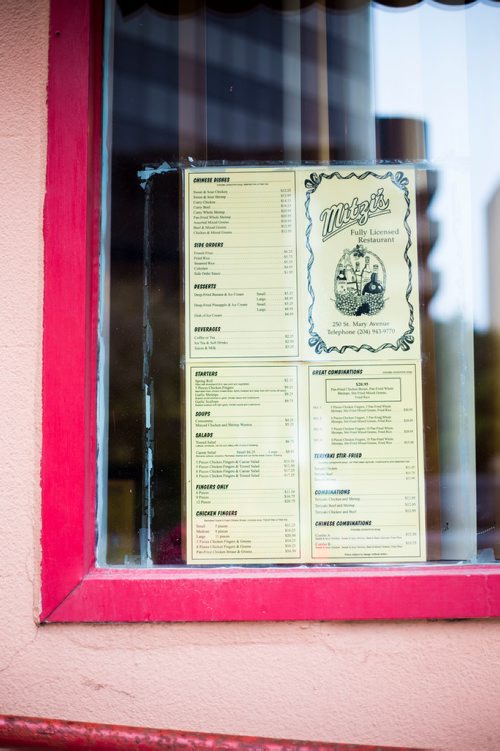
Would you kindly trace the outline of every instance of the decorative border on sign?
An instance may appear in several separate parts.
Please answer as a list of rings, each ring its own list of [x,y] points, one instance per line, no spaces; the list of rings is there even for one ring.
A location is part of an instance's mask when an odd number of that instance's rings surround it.
[[[374,353],[387,349],[408,351],[414,342],[414,308],[409,299],[412,291],[412,266],[409,256],[409,250],[412,245],[411,231],[408,221],[410,214],[410,198],[408,188],[409,181],[402,171],[395,172],[389,171],[383,175],[368,170],[360,174],[353,172],[345,175],[335,172],[330,174],[322,173],[311,173],[310,177],[305,180],[306,195],[305,210],[308,223],[306,230],[306,246],[310,255],[307,268],[308,289],[311,301],[308,311],[309,335],[308,345],[313,347],[317,354],[336,352],[342,355],[347,349],[357,352],[364,350]],[[320,334],[315,329],[313,314],[315,299],[314,291],[311,282],[311,269],[314,262],[314,252],[310,243],[310,236],[312,228],[312,219],[309,211],[310,197],[317,189],[324,178],[329,180],[335,177],[341,180],[352,179],[363,180],[369,176],[381,180],[390,179],[393,184],[403,192],[407,207],[403,223],[408,237],[404,253],[404,258],[408,268],[408,284],[405,295],[409,311],[408,328],[395,343],[387,342],[375,348],[367,344],[363,344],[359,346],[345,345],[339,348],[334,346],[328,348]]]

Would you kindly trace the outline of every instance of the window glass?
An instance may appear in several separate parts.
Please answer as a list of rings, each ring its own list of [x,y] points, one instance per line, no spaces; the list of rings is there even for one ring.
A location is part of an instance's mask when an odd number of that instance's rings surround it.
[[[192,554],[219,521],[217,549],[231,552],[212,556],[214,563],[334,563],[406,562],[399,542],[391,556],[391,540],[417,534],[425,546],[409,560],[491,562],[500,555],[499,514],[498,358],[497,247],[500,235],[500,148],[496,130],[500,105],[490,92],[499,57],[500,11],[495,3],[456,4],[431,2],[387,4],[345,1],[240,3],[230,11],[224,3],[110,0],[106,3],[103,105],[103,178],[99,386],[99,565],[151,566],[209,562]],[[349,360],[348,389],[368,389],[363,408],[332,408],[327,429],[337,437],[349,422],[351,454],[354,422],[359,447],[377,444],[385,475],[350,489],[362,467],[355,457],[327,460],[328,447],[314,451],[311,412],[314,407],[313,368],[340,365],[333,333],[329,357],[303,356],[311,329],[310,297],[311,269],[301,261],[313,258],[306,211],[299,212],[299,194],[313,203],[326,183],[343,182],[350,171],[372,183],[399,172],[410,177],[410,188],[389,178],[396,197],[410,196],[412,212],[408,223],[379,225],[413,237],[412,301],[416,300],[418,341],[410,347],[415,376],[416,421],[399,425],[409,433],[383,442],[392,429],[390,406],[378,405],[376,379],[385,379],[381,399],[391,403],[406,387],[409,370],[378,371],[373,359],[360,382]],[[211,254],[195,256],[194,232],[197,215],[194,177],[234,176],[238,165],[254,187],[241,194],[209,191],[213,205],[205,220],[224,225],[224,199],[244,201],[250,222],[259,214],[247,202],[268,187],[260,218],[263,227],[275,196],[281,201],[280,217],[293,216],[296,242],[283,267],[298,280],[294,292],[255,292],[255,316],[269,312],[278,299],[298,327],[296,360],[282,351],[271,358],[262,344],[262,362],[224,355],[225,392],[234,399],[262,377],[268,386],[271,366],[283,403],[275,422],[278,396],[268,408],[253,395],[262,435],[238,452],[234,443],[248,435],[249,421],[195,453],[190,438],[213,433],[210,422],[196,422],[195,412],[208,412],[219,387],[210,375],[198,384],[195,372],[214,373],[211,356],[195,358],[186,346],[186,331],[194,322],[194,285],[184,284],[196,263],[206,263],[206,284],[214,282]],[[313,507],[314,488],[303,479],[321,454],[319,492],[352,495],[323,516],[298,517],[299,530],[289,522],[264,523],[256,533],[242,524],[235,538],[229,518],[207,520],[208,527],[195,527],[195,508],[210,511],[211,486],[230,486],[234,466],[255,476],[242,497],[241,484],[230,488],[232,500],[219,508],[240,510],[254,487],[254,518],[281,518],[271,492],[294,493],[291,506]],[[390,310],[390,273],[375,243],[363,243],[362,224],[350,203],[356,233],[335,269],[331,295],[348,295],[347,284],[358,285],[355,312],[336,309],[351,325],[383,320],[371,310],[377,299]],[[313,519],[328,520],[320,531],[329,539],[328,523],[355,521],[357,534],[367,539],[354,557],[319,555]],[[272,241],[250,229],[253,245],[239,261],[235,275],[250,277]],[[363,529],[392,498],[400,510],[375,536]],[[268,554],[241,554],[253,534],[260,540],[282,536]],[[277,477],[276,451],[283,451],[293,422],[309,440],[280,457]],[[405,437],[415,439],[415,464],[398,464]],[[415,497],[404,482],[419,481],[419,533],[403,517],[417,519]],[[324,378],[332,402],[343,394],[344,384]],[[311,526],[312,551],[305,552],[304,517]],[[372,210],[381,214],[388,188]],[[271,173],[280,184],[273,192],[266,181]],[[406,350],[398,349],[402,364],[409,367]],[[324,173],[322,184],[305,182]],[[244,347],[252,349],[249,326]],[[269,436],[279,436],[279,445],[269,444]],[[300,540],[303,554],[293,561]],[[226,267],[235,260],[228,250]]]

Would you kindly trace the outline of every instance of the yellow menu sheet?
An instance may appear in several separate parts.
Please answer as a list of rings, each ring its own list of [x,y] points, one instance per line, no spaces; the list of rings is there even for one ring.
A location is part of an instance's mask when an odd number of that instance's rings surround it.
[[[421,375],[414,167],[404,165],[356,167],[269,167],[191,168],[184,171],[185,439],[186,561],[191,564],[241,564],[391,562],[425,561],[426,557]]]

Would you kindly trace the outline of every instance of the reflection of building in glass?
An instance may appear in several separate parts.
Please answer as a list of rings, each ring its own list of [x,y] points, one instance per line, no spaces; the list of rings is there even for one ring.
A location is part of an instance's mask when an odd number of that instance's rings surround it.
[[[141,423],[144,419],[140,365],[129,367],[142,361],[142,250],[144,239],[144,195],[137,181],[137,172],[146,164],[165,160],[174,165],[216,160],[265,162],[353,160],[372,160],[375,154],[381,160],[421,160],[427,158],[427,123],[415,118],[375,118],[372,108],[371,9],[362,2],[357,8],[337,10],[329,3],[302,4],[288,0],[284,14],[263,3],[251,5],[241,12],[222,11],[198,4],[196,12],[176,15],[166,3],[161,12],[148,3],[122,0],[116,10],[113,57],[112,146],[111,264],[113,269],[110,310],[111,325],[110,414],[114,415],[109,436],[110,478],[136,487],[135,518],[141,517],[140,487],[142,471]],[[153,527],[175,529],[179,515],[180,418],[174,407],[178,401],[179,322],[178,311],[179,220],[177,187],[169,186],[164,203],[155,193],[152,198],[155,221],[152,276],[157,282],[151,304],[151,323],[154,346],[155,392],[154,414],[155,514]],[[463,355],[461,326],[441,327],[440,347],[434,348],[435,326],[427,311],[434,285],[428,262],[436,230],[426,211],[435,189],[435,173],[426,170],[417,186],[422,346],[426,383],[425,387],[429,525],[438,540],[440,527],[438,489],[439,466],[436,389],[440,389],[441,442],[458,450],[441,451],[442,467],[459,476],[460,453],[455,437],[463,433],[455,406],[459,403],[469,407],[459,384]],[[380,267],[366,266],[366,256],[335,274],[340,294],[356,288],[358,295],[384,296],[376,285],[386,286]],[[467,494],[467,483],[459,482],[449,495],[451,503],[458,493]],[[159,563],[174,560],[171,554],[158,556]],[[138,552],[137,535],[129,553]]]
[[[476,428],[476,457],[478,504],[478,547],[484,549],[493,547],[496,557],[500,558],[500,401],[498,389],[500,377],[500,296],[498,292],[498,280],[500,276],[500,187],[492,195],[487,207],[488,278],[489,282],[489,312],[490,328],[486,331],[476,331],[474,340]]]
[[[109,92],[112,202],[109,259],[112,271],[110,302],[109,445],[110,562],[121,562],[125,556],[144,560],[141,530],[148,526],[141,489],[146,469],[143,433],[145,414],[141,366],[144,352],[143,301],[145,197],[136,174],[149,164],[199,164],[208,161],[271,163],[342,160],[371,160],[375,156],[375,128],[372,107],[372,81],[371,12],[368,4],[305,3],[287,0],[280,11],[271,3],[230,4],[195,2],[183,13],[185,5],[137,0],[118,0],[114,16],[111,60],[113,87]],[[151,294],[148,307],[153,347],[148,367],[154,383],[151,423],[154,480],[150,488],[154,513],[151,519],[153,558],[158,563],[177,562],[180,556],[181,437],[179,367],[180,351],[179,292],[180,232],[178,176],[174,173],[158,178],[150,195]],[[135,533],[118,529],[114,508],[122,508],[124,518],[134,519]],[[129,538],[128,551],[119,540]]]
[[[496,332],[500,332],[500,298],[498,281],[500,278],[500,186],[492,196],[487,207],[487,228],[488,248],[489,270],[488,276],[489,284],[489,311],[490,315],[491,329]]]

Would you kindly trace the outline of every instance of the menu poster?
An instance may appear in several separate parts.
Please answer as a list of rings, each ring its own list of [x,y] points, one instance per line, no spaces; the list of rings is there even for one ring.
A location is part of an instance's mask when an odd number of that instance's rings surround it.
[[[299,344],[296,208],[297,178],[294,170],[261,170],[243,171],[234,169],[219,173],[187,170],[185,174],[186,271],[187,359],[284,358],[298,356]]]
[[[307,281],[310,300],[308,315],[309,344],[319,353],[330,355],[364,353],[368,352],[385,358],[408,353],[418,336],[418,289],[414,288],[416,231],[413,172],[368,170],[355,172],[351,171],[312,174],[305,182],[307,190],[305,205],[307,224],[305,235],[308,252]]]
[[[318,174],[309,167],[214,168],[184,170],[186,421],[186,560],[193,565],[421,561],[426,559],[421,377],[414,174],[412,166],[324,169]]]
[[[312,560],[421,560],[424,543],[422,534],[424,522],[421,503],[422,477],[421,459],[422,455],[421,415],[418,396],[421,390],[419,368],[416,363],[398,363],[390,361],[383,365],[364,364],[356,367],[309,367],[311,520]]]
[[[215,367],[195,366],[188,369],[191,423],[189,435],[190,509],[188,516],[188,547],[191,551],[191,562],[300,562],[301,556],[300,522],[298,380],[298,365],[221,365]]]

